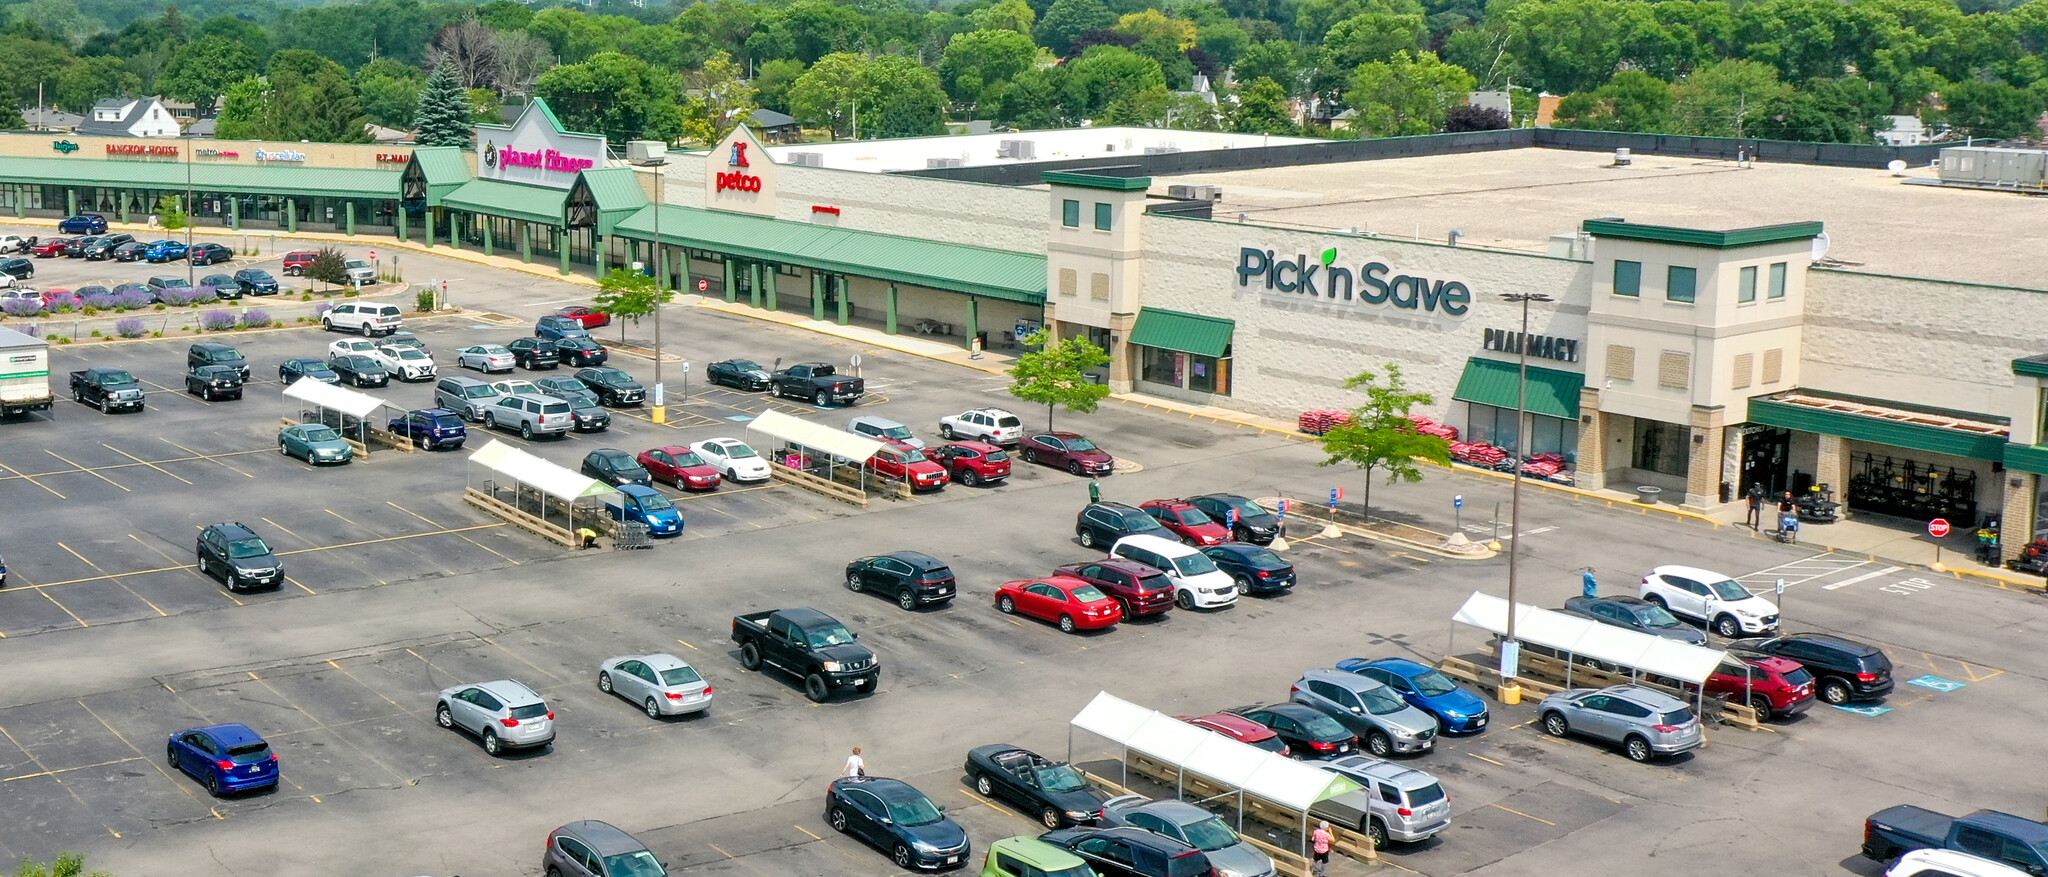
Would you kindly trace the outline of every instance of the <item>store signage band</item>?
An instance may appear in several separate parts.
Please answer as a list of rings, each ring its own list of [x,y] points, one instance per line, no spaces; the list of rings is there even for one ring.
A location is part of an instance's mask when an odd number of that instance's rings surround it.
[[[174,146],[135,144],[118,144],[110,143],[105,146],[108,155],[126,155],[167,156],[174,157],[180,154],[178,147]]]
[[[1578,362],[1580,341],[1575,339],[1527,334],[1512,330],[1487,328],[1483,333],[1483,350],[1518,354],[1525,351],[1528,356],[1565,362]]]
[[[260,148],[255,151],[255,160],[260,161],[306,162],[307,157],[304,152],[285,150],[277,151],[265,150]]]
[[[377,153],[375,157],[375,161],[380,164],[397,164],[408,163],[410,159],[410,153],[401,154],[397,153]]]
[[[763,182],[761,177],[740,171],[718,172],[716,176],[716,192],[723,192],[729,190],[749,192],[762,192]],[[732,142],[728,164],[732,167],[746,168],[751,166],[746,154],[748,143],[744,142]]]
[[[235,151],[214,149],[210,148],[201,148],[195,150],[195,155],[199,157],[222,158],[240,158],[239,152]]]
[[[1367,261],[1357,271],[1336,265],[1337,249],[1325,249],[1318,263],[1303,253],[1291,259],[1277,258],[1275,251],[1243,246],[1237,271],[1239,287],[1249,287],[1254,278],[1263,277],[1266,290],[1305,295],[1317,299],[1391,306],[1407,310],[1440,311],[1451,316],[1465,316],[1472,301],[1472,293],[1463,281],[1436,279],[1407,274],[1394,274],[1391,266],[1381,261]]]
[[[78,144],[72,141],[66,140],[57,140],[52,142],[52,146],[53,150],[68,155],[75,152],[80,148]]]

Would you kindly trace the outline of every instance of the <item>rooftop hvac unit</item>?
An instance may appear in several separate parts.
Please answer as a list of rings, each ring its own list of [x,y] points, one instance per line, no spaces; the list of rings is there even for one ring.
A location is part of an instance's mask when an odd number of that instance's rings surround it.
[[[1144,155],[1157,155],[1178,153],[1182,150],[1178,147],[1169,145],[1167,146],[1148,146],[1144,148]]]
[[[998,157],[1022,160],[1036,160],[1035,141],[1027,140],[999,140]]]
[[[786,155],[787,163],[798,166],[821,168],[825,166],[823,153],[817,152],[791,152]]]
[[[959,158],[927,158],[927,168],[956,168],[964,166],[964,161]]]
[[[1223,192],[1221,186],[1209,185],[1195,185],[1175,184],[1169,186],[1169,197],[1187,200],[1197,200],[1218,201],[1222,200]]]
[[[660,164],[665,161],[667,144],[661,141],[634,140],[627,143],[627,159],[630,164],[639,165],[651,165]]]

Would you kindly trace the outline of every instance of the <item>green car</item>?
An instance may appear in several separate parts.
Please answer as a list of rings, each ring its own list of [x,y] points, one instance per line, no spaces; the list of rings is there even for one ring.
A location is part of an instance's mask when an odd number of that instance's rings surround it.
[[[1018,836],[995,841],[990,845],[980,877],[1070,877],[1097,877],[1084,860],[1067,850],[1033,838]]]
[[[285,428],[279,433],[278,446],[282,455],[299,457],[310,464],[347,463],[353,459],[353,449],[335,429],[322,424],[301,424]]]

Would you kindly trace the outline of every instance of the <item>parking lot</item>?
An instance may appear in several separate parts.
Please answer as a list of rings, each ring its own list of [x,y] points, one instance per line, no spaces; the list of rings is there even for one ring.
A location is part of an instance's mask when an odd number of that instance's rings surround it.
[[[885,856],[825,826],[821,797],[851,745],[864,746],[871,772],[910,779],[966,825],[976,844],[1040,829],[1006,805],[979,800],[960,775],[968,748],[1007,741],[1066,758],[1069,718],[1100,689],[1176,715],[1283,699],[1302,670],[1354,656],[1435,657],[1478,648],[1484,635],[1448,621],[1472,590],[1504,593],[1506,560],[1461,561],[1300,529],[1285,556],[1302,572],[1295,593],[1076,635],[990,607],[997,585],[1090,556],[1072,540],[1085,481],[1021,463],[1009,483],[852,507],[781,485],[679,497],[687,532],[644,552],[564,552],[461,503],[468,452],[380,453],[346,466],[317,469],[276,455],[280,359],[318,354],[342,335],[292,329],[235,335],[256,377],[242,400],[207,403],[176,391],[188,338],[58,348],[51,371],[118,365],[153,385],[145,413],[109,415],[61,400],[53,418],[0,423],[0,502],[14,524],[0,546],[13,573],[0,597],[0,651],[11,669],[0,705],[0,809],[30,817],[0,821],[0,857],[82,850],[116,874],[536,874],[544,832],[571,819],[602,818],[635,833],[682,874],[895,874]],[[1493,728],[1406,762],[1439,776],[1452,796],[1453,828],[1437,841],[1388,849],[1389,864],[1428,875],[1602,873],[1878,873],[1854,854],[1863,815],[1894,803],[2040,814],[2029,763],[2048,667],[2033,645],[2048,629],[2038,597],[1531,491],[1525,495],[1521,600],[1553,607],[1575,593],[1584,566],[1617,594],[1658,563],[1710,565],[1764,591],[1784,577],[1787,627],[1830,630],[1885,646],[1901,686],[1885,703],[1853,711],[1823,707],[1761,731],[1711,728],[1706,749],[1646,766],[1584,740],[1548,738],[1533,725],[1535,703],[1496,708]],[[513,443],[571,468],[596,446],[637,450],[733,435],[768,407],[838,426],[856,413],[900,419],[931,442],[939,416],[1005,400],[1003,377],[685,307],[669,315],[671,423],[653,424],[642,409],[618,410],[610,433]],[[1109,402],[1098,414],[1057,418],[1137,465],[1102,482],[1105,498],[1131,501],[1215,491],[1307,497],[1361,484],[1300,441]],[[743,671],[728,636],[735,613],[811,605],[842,619],[884,662],[880,692],[814,706],[787,675]],[[553,750],[492,759],[471,739],[433,725],[434,694],[448,685],[510,677],[539,689],[559,717]],[[276,792],[216,800],[163,762],[167,733],[223,720],[249,723],[280,751],[285,781]],[[717,358],[848,363],[857,352],[872,395],[852,412],[703,386],[703,364]],[[717,703],[705,716],[654,721],[593,685],[599,660],[658,650],[684,657],[715,684]],[[1422,484],[1373,488],[1378,514],[1483,539],[1507,487],[1497,479],[1436,473]],[[948,559],[962,583],[954,604],[912,613],[839,584],[846,560],[907,547]],[[278,591],[232,594],[190,567],[196,529],[217,520],[243,520],[281,550],[290,578]],[[511,316],[411,319],[448,375],[455,348],[518,337],[536,310],[486,299],[478,307]],[[431,383],[367,390],[400,410],[429,404]],[[1074,757],[1093,762],[1113,754],[1102,740],[1073,735]],[[652,361],[621,354],[611,363],[652,384]],[[680,359],[694,366],[681,402]],[[1012,405],[1035,428],[1044,412]]]

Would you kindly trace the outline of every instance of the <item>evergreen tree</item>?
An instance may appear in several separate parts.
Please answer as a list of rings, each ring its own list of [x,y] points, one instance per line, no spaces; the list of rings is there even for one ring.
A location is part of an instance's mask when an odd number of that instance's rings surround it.
[[[451,66],[445,64],[436,68],[421,93],[414,119],[417,143],[421,146],[454,146],[466,148],[471,145],[473,110],[469,96]]]

